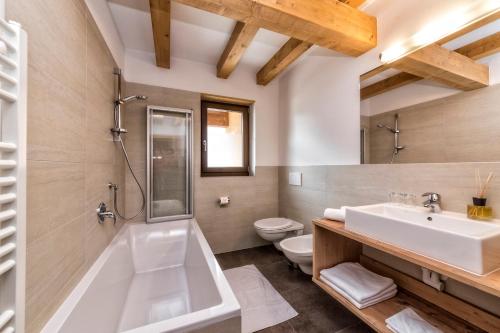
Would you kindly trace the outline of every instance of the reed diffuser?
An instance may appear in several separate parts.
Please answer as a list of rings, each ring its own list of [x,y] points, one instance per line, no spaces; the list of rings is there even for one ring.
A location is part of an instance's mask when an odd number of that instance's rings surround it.
[[[479,169],[475,169],[476,195],[472,198],[473,204],[467,206],[467,213],[468,217],[472,219],[483,220],[488,220],[492,219],[493,215],[492,208],[486,205],[487,201],[487,195],[488,187],[494,175],[493,172],[489,172],[488,176],[485,181],[482,180]]]

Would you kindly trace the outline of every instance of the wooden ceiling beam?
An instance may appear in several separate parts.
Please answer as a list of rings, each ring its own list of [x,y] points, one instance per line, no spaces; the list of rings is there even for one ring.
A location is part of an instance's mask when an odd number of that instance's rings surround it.
[[[366,0],[339,0],[339,1],[344,3],[354,8],[357,8],[363,4]]]
[[[171,0],[149,0],[154,40],[156,63],[158,67],[170,68],[170,36],[171,4]]]
[[[402,72],[397,74],[386,79],[380,81],[361,89],[360,96],[362,101],[363,100],[383,93],[414,82],[421,80],[423,78],[404,72]]]
[[[257,74],[257,83],[260,85],[266,85],[288,68],[289,66],[303,54],[312,47],[313,44],[307,42],[291,37],[280,49],[261,69]],[[341,2],[345,3],[351,7],[356,8],[366,1],[364,0],[338,0]]]
[[[238,21],[236,24],[228,43],[226,46],[224,51],[221,56],[217,65],[217,77],[227,79],[234,70],[239,62],[245,51],[248,47],[258,31],[259,27],[253,24]]]
[[[358,56],[377,46],[377,23],[376,18],[360,11],[344,3],[334,0],[318,0],[314,1],[306,0],[283,1],[269,0],[176,0],[177,2],[227,17],[246,23],[257,24],[262,28],[277,32],[295,38],[299,40],[331,49],[347,55]]]
[[[464,46],[457,49],[454,51],[457,53],[467,57],[473,60],[477,60],[486,57],[495,53],[500,52],[500,32],[496,33]],[[386,92],[422,79],[421,77],[406,73],[400,73],[380,81],[361,89],[361,99],[363,100]]]
[[[494,34],[486,37],[457,49],[454,51],[474,60],[477,60],[486,57],[495,53],[500,52],[500,31]]]
[[[287,68],[291,64],[310,48],[313,45],[294,38],[290,38],[281,48],[262,68],[257,74],[257,83],[260,85],[266,85]]]
[[[433,44],[442,45],[450,41],[458,38],[485,25],[500,19],[500,12],[494,12],[488,15],[465,27],[449,35],[442,38]],[[385,64],[383,64],[361,75],[360,76],[360,81],[366,80],[389,69],[391,67]]]
[[[408,73],[445,84],[452,87],[464,90],[472,90],[488,86],[489,84],[489,71],[488,66],[474,62],[474,60],[438,45],[434,44],[417,51],[391,64],[392,67]]]

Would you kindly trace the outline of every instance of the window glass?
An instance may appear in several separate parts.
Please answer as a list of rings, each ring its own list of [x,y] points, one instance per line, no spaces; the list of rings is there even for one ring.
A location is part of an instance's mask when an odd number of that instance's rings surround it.
[[[249,106],[238,105],[214,102],[202,102],[201,114],[202,122],[202,137],[201,148],[202,152],[201,171],[201,176],[240,176],[249,175]]]
[[[236,112],[209,108],[207,119],[207,136],[208,152],[207,167],[243,167],[243,117],[240,112]]]

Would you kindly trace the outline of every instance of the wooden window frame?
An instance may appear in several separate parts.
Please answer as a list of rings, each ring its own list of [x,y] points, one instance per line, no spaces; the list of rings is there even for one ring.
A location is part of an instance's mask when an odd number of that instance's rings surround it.
[[[233,176],[249,176],[250,162],[249,153],[250,155],[250,147],[249,134],[250,126],[249,122],[250,106],[244,105],[207,101],[202,100],[201,105],[201,177],[208,177]],[[205,150],[204,142],[207,142],[208,147],[207,129],[208,125],[208,108],[213,108],[222,110],[226,110],[234,112],[240,112],[243,117],[243,167],[208,167],[208,150]]]

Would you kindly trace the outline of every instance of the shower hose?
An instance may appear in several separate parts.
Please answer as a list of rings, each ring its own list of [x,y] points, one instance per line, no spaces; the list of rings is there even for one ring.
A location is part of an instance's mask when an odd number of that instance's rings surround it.
[[[125,158],[127,166],[141,193],[142,197],[142,205],[140,211],[132,217],[127,217],[119,211],[117,203],[117,196],[118,188],[116,185],[112,185],[113,192],[113,201],[114,209],[117,215],[122,219],[126,221],[132,220],[137,217],[144,212],[146,203],[145,193],[132,168],[130,162],[129,157],[122,139],[120,134],[118,136],[119,142]]]

